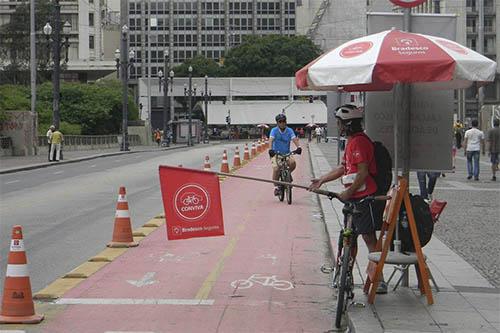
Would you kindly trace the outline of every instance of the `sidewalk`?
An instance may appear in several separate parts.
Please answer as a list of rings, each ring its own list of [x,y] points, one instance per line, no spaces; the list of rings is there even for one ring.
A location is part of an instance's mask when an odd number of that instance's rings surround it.
[[[355,332],[500,332],[500,290],[494,287],[463,259],[446,246],[434,235],[430,243],[423,249],[428,258],[429,267],[441,291],[437,293],[431,283],[435,305],[428,306],[425,298],[416,287],[414,268],[410,269],[410,288],[399,287],[394,293],[390,285],[388,295],[377,295],[373,305],[369,305],[362,290],[363,280],[367,263],[367,251],[364,245],[359,246],[355,282],[358,286],[354,301],[365,303],[365,307],[351,306],[348,311],[350,328]],[[337,153],[335,144],[310,144],[310,152],[314,174],[318,176],[327,172],[337,163],[336,158]],[[333,249],[336,249],[337,236],[342,222],[342,205],[337,201],[321,197],[320,201]],[[326,185],[328,190],[338,192],[342,189],[336,181]],[[387,277],[392,273],[393,265],[385,265],[383,274]],[[415,192],[416,182],[411,184],[411,191]],[[391,284],[396,283],[393,277]]]
[[[169,148],[153,146],[131,146],[129,151],[123,152],[117,147],[101,149],[85,150],[72,150],[64,151],[64,159],[59,162],[49,162],[47,157],[48,153],[46,148],[41,148],[38,155],[30,156],[4,156],[0,157],[0,174],[8,173],[39,168],[48,167],[56,165],[81,161],[89,160],[106,156],[110,156],[143,152],[176,149],[186,147],[186,145],[180,145],[172,144]]]

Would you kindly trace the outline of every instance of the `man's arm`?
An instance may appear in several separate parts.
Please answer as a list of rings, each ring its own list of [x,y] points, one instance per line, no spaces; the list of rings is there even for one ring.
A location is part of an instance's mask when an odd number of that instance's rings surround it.
[[[335,180],[341,177],[344,173],[344,165],[340,165],[335,169],[317,179],[313,179],[309,187],[309,190],[314,190],[320,188],[322,184]]]
[[[298,137],[297,136],[292,139],[292,140],[294,144],[296,147],[296,148],[300,148],[300,145]]]
[[[357,173],[355,178],[354,181],[351,186],[350,186],[340,194],[340,198],[343,200],[347,200],[348,199],[359,189],[365,184],[366,179],[369,173],[369,168],[368,163],[364,162],[357,164]]]
[[[467,142],[468,140],[467,131],[464,136],[464,141],[463,145],[464,149],[464,156],[466,155],[467,149]]]

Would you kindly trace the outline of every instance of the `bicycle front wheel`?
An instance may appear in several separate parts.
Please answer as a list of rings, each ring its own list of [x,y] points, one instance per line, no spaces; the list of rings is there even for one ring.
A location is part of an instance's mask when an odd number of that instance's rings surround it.
[[[280,189],[280,192],[278,197],[281,202],[284,201],[285,193],[285,191],[286,187],[282,185],[279,185]],[[287,181],[284,179],[286,179],[282,173],[279,178],[280,181]]]
[[[341,273],[340,282],[338,287],[337,306],[335,322],[335,327],[340,329],[341,325],[341,319],[345,312],[347,305],[349,294],[348,276],[349,272],[350,250],[350,246],[343,247],[343,251],[341,269]]]
[[[292,186],[286,186],[286,191],[287,203],[290,205],[292,202]],[[286,176],[286,180],[287,182],[291,182],[291,176],[289,172],[287,172]]]

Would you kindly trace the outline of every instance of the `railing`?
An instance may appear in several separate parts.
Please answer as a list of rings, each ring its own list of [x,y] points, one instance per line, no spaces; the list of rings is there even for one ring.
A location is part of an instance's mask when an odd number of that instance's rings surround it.
[[[97,149],[119,147],[119,142],[121,142],[121,138],[117,135],[97,135],[93,136],[79,135],[64,135],[64,150],[72,150]],[[129,146],[136,146],[141,144],[140,135],[128,135],[129,142]],[[48,146],[47,137],[45,136],[38,136],[38,147]]]

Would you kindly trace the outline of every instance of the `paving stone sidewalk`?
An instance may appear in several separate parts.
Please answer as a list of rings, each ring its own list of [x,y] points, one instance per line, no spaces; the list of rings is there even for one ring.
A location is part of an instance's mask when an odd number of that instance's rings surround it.
[[[374,305],[369,305],[362,291],[362,285],[367,264],[367,253],[366,246],[360,244],[355,272],[355,301],[365,304],[362,306],[351,306],[347,312],[350,332],[500,332],[500,289],[496,288],[465,260],[447,246],[435,235],[423,251],[427,255],[429,267],[440,289],[439,293],[433,288],[434,305],[427,305],[426,298],[420,295],[417,285],[414,269],[410,270],[410,288],[400,287],[395,291],[391,291],[395,280],[391,281],[388,295],[377,295]],[[318,176],[328,172],[337,162],[337,152],[335,143],[321,144],[313,143],[309,145],[314,174]],[[342,220],[341,204],[337,201],[331,201],[324,197],[320,197],[323,214],[333,249],[337,248],[336,243]],[[328,190],[338,192],[343,190],[338,182],[332,182],[325,186]],[[410,191],[418,193],[418,186],[415,180],[411,180]],[[393,265],[385,265],[384,276],[389,276],[393,270]],[[494,189],[489,192],[498,195],[495,184],[485,184],[484,187]],[[443,188],[446,183],[438,179],[438,184]],[[488,173],[487,169],[482,164],[483,172]],[[458,163],[463,163],[462,159],[457,159]]]

